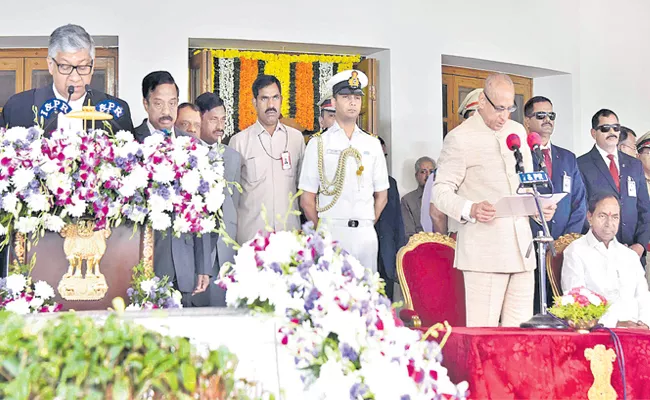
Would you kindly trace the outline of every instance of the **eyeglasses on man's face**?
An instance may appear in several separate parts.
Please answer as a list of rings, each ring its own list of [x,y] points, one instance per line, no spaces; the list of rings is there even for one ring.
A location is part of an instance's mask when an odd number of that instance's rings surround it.
[[[58,72],[63,75],[71,75],[75,69],[78,74],[83,76],[88,75],[92,72],[93,62],[88,65],[78,65],[74,66],[69,64],[59,63],[56,59],[52,58],[52,60],[57,66]]]
[[[554,112],[539,111],[531,114],[526,117],[531,118],[535,118],[538,120],[544,120],[548,116],[549,120],[554,121],[556,118],[556,113]]]
[[[517,109],[517,105],[515,104],[509,107],[498,106],[498,107],[493,103],[484,91],[483,93],[485,97],[495,110],[498,113],[503,113],[507,111],[508,113],[512,113],[516,111]]]
[[[614,132],[619,132],[622,125],[618,124],[605,124],[596,127],[595,130],[600,130],[600,132],[605,133],[609,132],[610,130],[614,130]]]

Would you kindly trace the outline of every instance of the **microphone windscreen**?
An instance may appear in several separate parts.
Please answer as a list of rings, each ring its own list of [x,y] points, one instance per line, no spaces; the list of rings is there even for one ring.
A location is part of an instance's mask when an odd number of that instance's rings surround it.
[[[536,145],[539,146],[542,144],[541,137],[538,133],[534,132],[532,132],[528,134],[527,138],[527,142],[530,148],[533,149]]]
[[[67,92],[70,96],[71,95],[74,93],[75,89],[73,85],[69,85],[67,88]]]
[[[520,148],[521,144],[521,142],[520,138],[517,134],[513,133],[507,137],[506,144],[509,149],[514,150]]]

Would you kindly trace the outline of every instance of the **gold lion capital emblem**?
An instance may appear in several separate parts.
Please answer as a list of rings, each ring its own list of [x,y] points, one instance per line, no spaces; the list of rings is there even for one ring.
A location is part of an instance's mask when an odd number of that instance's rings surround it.
[[[106,250],[106,240],[111,234],[110,230],[106,229],[95,231],[93,221],[83,220],[75,224],[66,225],[60,233],[64,240],[64,252],[69,263],[68,269],[59,283],[58,290],[62,297],[67,300],[98,300],[104,297],[108,289],[104,275],[100,272],[99,264]],[[82,275],[83,261],[86,261],[86,274]]]
[[[360,87],[360,81],[358,77],[358,72],[353,70],[351,73],[351,77],[349,78],[348,83],[349,87],[353,89],[356,89]]]

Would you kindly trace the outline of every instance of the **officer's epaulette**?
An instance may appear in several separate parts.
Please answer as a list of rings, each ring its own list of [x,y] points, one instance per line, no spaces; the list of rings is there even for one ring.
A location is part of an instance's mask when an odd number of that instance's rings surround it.
[[[308,141],[315,137],[321,136],[322,134],[326,132],[328,128],[324,128],[326,129],[317,132],[309,136],[309,137]]]
[[[371,137],[378,138],[378,135],[368,132],[362,129],[361,129],[363,132],[371,136]]]

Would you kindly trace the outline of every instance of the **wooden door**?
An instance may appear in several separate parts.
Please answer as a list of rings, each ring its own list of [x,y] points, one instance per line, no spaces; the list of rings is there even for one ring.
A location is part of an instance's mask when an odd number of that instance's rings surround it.
[[[361,111],[359,118],[359,125],[361,129],[371,133],[378,134],[377,94],[376,85],[378,78],[378,63],[376,59],[367,58],[353,66],[357,69],[365,73],[368,77],[368,86],[363,89],[364,93]]]
[[[473,70],[465,68],[456,67],[442,66],[443,92],[443,138],[446,133],[462,123],[463,121],[462,117],[457,114],[458,108],[468,93],[477,88],[483,88],[485,83],[485,79],[492,71]],[[513,82],[515,87],[515,103],[518,109],[509,118],[523,124],[523,108],[525,104],[532,96],[532,79],[513,75],[509,75]],[[445,109],[448,115],[445,115]]]
[[[189,93],[189,101],[193,103],[198,96],[206,92],[212,92],[213,90],[214,71],[213,66],[213,58],[210,51],[204,49],[190,57],[189,63],[190,72]]]
[[[0,58],[0,112],[1,112],[8,99],[14,94],[23,90],[23,76],[24,70],[23,63],[23,59],[19,57],[13,57],[9,58]]]

